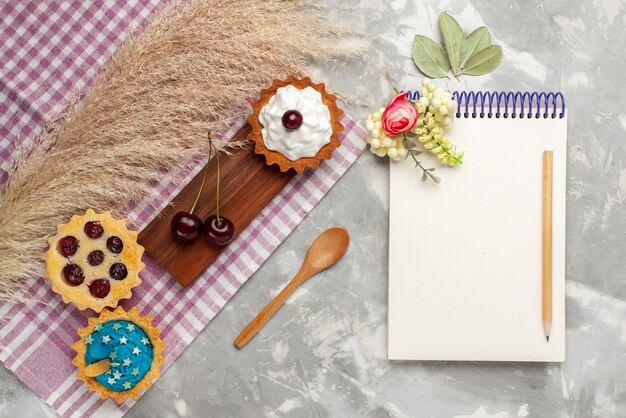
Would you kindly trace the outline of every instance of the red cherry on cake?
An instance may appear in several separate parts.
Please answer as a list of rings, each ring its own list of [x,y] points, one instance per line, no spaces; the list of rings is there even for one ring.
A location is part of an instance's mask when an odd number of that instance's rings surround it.
[[[122,252],[123,248],[123,242],[119,237],[115,236],[112,236],[107,239],[107,241],[106,245],[108,250],[115,254],[118,254]]]
[[[84,227],[84,231],[87,236],[92,239],[96,239],[100,238],[103,234],[104,230],[100,222],[96,221],[90,221],[86,223]]]
[[[171,222],[171,229],[176,239],[182,242],[191,242],[201,235],[203,225],[201,219],[194,214],[188,212],[180,211],[175,214]]]
[[[293,130],[297,129],[302,125],[303,121],[303,116],[299,111],[295,110],[288,110],[283,114],[282,119],[282,123],[285,128],[289,130]]]
[[[219,217],[219,221],[217,215],[211,215],[204,221],[204,234],[206,239],[209,243],[222,246],[228,244],[234,239],[236,229],[232,222],[223,216]]]
[[[89,288],[90,292],[94,297],[102,299],[108,295],[110,291],[110,284],[108,280],[104,279],[96,279],[89,284]]]
[[[94,250],[88,254],[87,259],[89,265],[93,266],[97,266],[101,264],[103,262],[104,258],[104,254],[102,251],[98,250]]]
[[[70,284],[74,286],[80,285],[84,280],[84,275],[83,271],[79,265],[75,264],[67,264],[63,269],[63,275],[66,281]]]
[[[58,252],[64,257],[68,257],[72,256],[77,252],[79,245],[78,239],[73,236],[67,236],[60,239],[57,248]]]
[[[109,273],[112,278],[116,280],[122,280],[127,277],[128,272],[126,266],[122,263],[115,263],[109,268]]]

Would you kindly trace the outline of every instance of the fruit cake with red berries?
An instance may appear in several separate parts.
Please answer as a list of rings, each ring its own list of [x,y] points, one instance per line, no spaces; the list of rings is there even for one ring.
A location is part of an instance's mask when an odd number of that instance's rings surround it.
[[[132,288],[140,284],[139,272],[145,267],[141,259],[145,249],[137,243],[137,232],[127,229],[124,220],[115,220],[108,211],[100,214],[90,209],[83,215],[74,215],[68,223],[58,226],[57,234],[48,240],[50,247],[44,256],[46,263],[46,274],[52,283],[52,290],[61,295],[65,303],[73,303],[81,310],[89,308],[99,313],[105,307],[116,307],[120,299],[130,298]]]

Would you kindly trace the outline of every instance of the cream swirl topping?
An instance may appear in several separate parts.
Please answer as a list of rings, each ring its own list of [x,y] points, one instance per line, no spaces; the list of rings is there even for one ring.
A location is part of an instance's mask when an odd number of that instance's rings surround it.
[[[261,110],[259,116],[259,121],[263,126],[262,135],[265,146],[270,150],[278,152],[282,154],[291,161],[306,157],[314,157],[323,146],[329,143],[332,135],[332,127],[330,119],[330,112],[327,106],[323,103],[321,94],[311,86],[301,90],[291,85],[278,88],[275,94]],[[303,120],[302,125],[296,129],[287,129],[282,122],[283,114],[290,110],[296,110],[302,114]]]

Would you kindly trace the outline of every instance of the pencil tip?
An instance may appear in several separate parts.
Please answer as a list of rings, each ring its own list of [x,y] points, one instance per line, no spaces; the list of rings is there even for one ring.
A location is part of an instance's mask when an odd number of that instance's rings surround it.
[[[549,336],[546,336],[546,339],[548,343],[549,341]]]

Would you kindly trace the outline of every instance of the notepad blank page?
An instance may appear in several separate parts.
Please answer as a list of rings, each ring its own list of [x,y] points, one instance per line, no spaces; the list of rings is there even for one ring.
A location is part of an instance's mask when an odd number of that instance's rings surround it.
[[[566,117],[553,119],[485,119],[459,118],[450,132],[451,139],[466,152],[463,166],[438,168],[436,172],[442,179],[442,184],[420,183],[420,171],[409,161],[391,164],[390,195],[389,304],[389,359],[524,361],[563,361],[565,349],[564,300],[565,253]],[[542,207],[542,155],[544,150],[554,150],[553,245],[553,326],[549,344],[543,334],[541,313]],[[423,155],[419,158],[429,167],[437,163]]]

